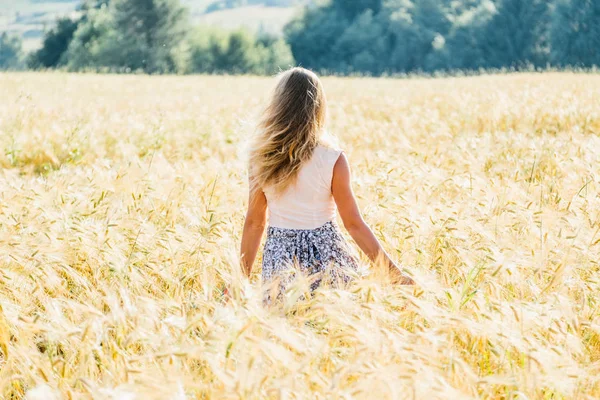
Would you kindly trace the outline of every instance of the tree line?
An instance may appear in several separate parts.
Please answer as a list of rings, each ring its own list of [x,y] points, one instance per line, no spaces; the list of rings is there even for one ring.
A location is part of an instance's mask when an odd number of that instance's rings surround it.
[[[19,52],[20,42],[18,38],[2,35],[0,45],[0,69],[14,69],[18,66],[35,70],[61,68],[70,71],[89,71],[127,73],[131,72],[160,73],[232,73],[271,74],[280,66],[284,67],[294,63],[289,47],[282,38],[267,34],[254,33],[242,29],[230,32],[211,27],[191,26],[187,11],[178,0],[87,0],[82,5],[78,19],[62,18],[45,34],[41,48],[25,57]],[[9,50],[3,59],[2,50],[5,46]]]
[[[558,66],[592,67],[600,65],[600,0],[412,0],[357,0],[350,2],[343,0],[333,0],[324,6],[307,11],[304,16],[292,22],[286,29],[286,36],[297,62],[317,69],[346,73],[360,72],[373,74],[423,72],[509,68],[519,69],[535,67]]]
[[[0,35],[0,69],[16,69],[23,67],[34,69],[61,68],[73,71],[96,71],[162,73],[229,73],[272,74],[295,63],[322,72],[341,74],[361,73],[375,76],[402,73],[509,68],[519,69],[574,66],[588,68],[600,65],[600,0],[331,0],[307,6],[301,14],[286,26],[283,38],[240,30],[229,32],[207,27],[191,27],[186,9],[176,0],[86,0],[77,19],[61,18],[46,34],[41,48],[26,57],[22,55],[19,39],[5,34]]]

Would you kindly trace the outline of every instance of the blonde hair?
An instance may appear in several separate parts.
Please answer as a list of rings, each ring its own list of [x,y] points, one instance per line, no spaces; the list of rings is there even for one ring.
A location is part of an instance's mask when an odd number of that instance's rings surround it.
[[[322,85],[318,77],[312,72],[303,68],[293,68],[280,74],[279,80],[269,104],[258,127],[258,133],[250,152],[250,166],[251,188],[258,189],[272,188],[276,193],[281,193],[294,182],[302,165],[309,160],[320,141],[320,137],[324,128],[326,113],[326,99]]]

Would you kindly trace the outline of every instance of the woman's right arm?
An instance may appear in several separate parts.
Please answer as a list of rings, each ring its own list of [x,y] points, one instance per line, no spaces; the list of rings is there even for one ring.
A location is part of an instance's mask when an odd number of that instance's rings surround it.
[[[267,219],[267,201],[262,189],[254,190],[250,187],[249,194],[248,209],[246,214],[241,243],[240,258],[243,273],[248,277],[250,277],[255,259],[260,246],[261,239],[264,233]]]
[[[334,167],[332,182],[332,193],[345,228],[360,248],[373,263],[386,265],[394,282],[406,285],[411,285],[415,282],[410,278],[402,274],[400,270],[384,250],[371,230],[364,221],[362,217],[351,186],[351,176],[349,164],[343,152],[339,157]]]

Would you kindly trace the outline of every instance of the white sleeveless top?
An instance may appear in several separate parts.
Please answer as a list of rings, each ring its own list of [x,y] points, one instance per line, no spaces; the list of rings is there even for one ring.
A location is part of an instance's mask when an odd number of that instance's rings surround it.
[[[271,189],[267,188],[263,190],[266,196],[269,213],[269,225],[274,227],[288,229],[315,229],[336,218],[336,207],[331,188],[334,166],[342,151],[319,145],[315,149],[311,158],[299,171],[296,182],[288,187],[283,193],[277,194]]]

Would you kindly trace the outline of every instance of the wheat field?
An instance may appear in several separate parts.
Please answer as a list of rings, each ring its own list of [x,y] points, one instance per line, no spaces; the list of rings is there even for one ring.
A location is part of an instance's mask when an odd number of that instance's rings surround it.
[[[258,265],[250,283],[240,279],[237,255],[246,201],[245,147],[259,112],[274,85],[273,78],[111,76],[25,73],[0,75],[0,393],[2,399],[475,399],[590,399],[600,397],[600,197],[600,75],[564,73],[524,74],[434,79],[324,78],[329,104],[329,130],[337,136],[352,165],[354,186],[366,220],[389,252],[418,283],[414,288],[396,287],[385,282],[363,258],[361,275],[347,290],[322,288],[311,297],[303,297],[307,282],[297,281],[280,304],[263,308]],[[226,284],[234,297],[227,303],[220,294]]]

